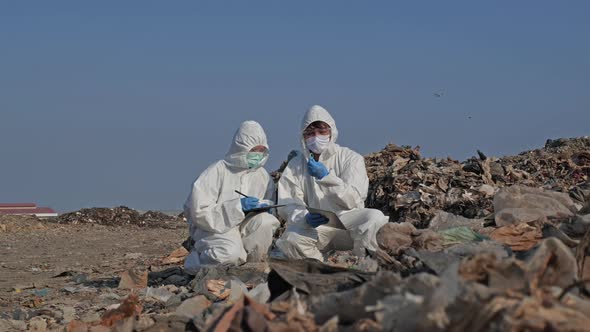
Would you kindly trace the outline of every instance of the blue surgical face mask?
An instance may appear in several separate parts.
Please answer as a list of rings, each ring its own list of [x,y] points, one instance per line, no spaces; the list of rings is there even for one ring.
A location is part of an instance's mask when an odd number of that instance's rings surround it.
[[[256,168],[260,166],[262,162],[265,158],[265,154],[262,152],[248,152],[246,156],[247,163],[249,169]]]

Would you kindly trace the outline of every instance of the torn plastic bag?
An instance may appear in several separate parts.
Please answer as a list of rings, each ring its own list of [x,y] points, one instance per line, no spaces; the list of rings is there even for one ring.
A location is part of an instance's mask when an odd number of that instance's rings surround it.
[[[383,250],[390,255],[399,255],[404,251],[411,247],[417,249],[436,251],[443,249],[443,240],[441,236],[429,229],[416,229],[411,223],[407,222],[399,223],[391,222],[384,225],[378,232],[376,237],[379,248]]]
[[[543,240],[532,256],[527,261],[527,278],[533,288],[547,286],[555,286],[563,288],[571,285],[576,279],[578,272],[578,268],[575,256],[568,247],[556,238],[549,238]]]
[[[445,230],[452,228],[464,226],[476,231],[483,229],[484,219],[471,219],[445,212],[446,211],[437,211],[437,212],[434,218],[430,222],[429,229],[437,232]]]
[[[417,235],[413,237],[413,241],[412,246],[417,249],[432,251],[438,251],[443,249],[444,245],[444,238],[439,234],[433,231],[427,229],[425,230],[419,230]]]
[[[495,214],[495,221],[498,226],[505,226],[515,224],[549,220],[566,220],[574,216],[577,209],[573,201],[567,194],[563,193],[548,191],[538,188],[534,188],[522,186],[512,186],[503,188],[496,194],[493,201]]]
[[[438,252],[432,252],[421,250],[417,251],[412,249],[406,251],[407,255],[417,258],[421,261],[431,270],[436,274],[439,275],[452,264],[460,262],[463,258],[473,256],[479,253],[493,253],[497,257],[502,258],[509,257],[512,253],[510,249],[500,244],[493,241],[481,241],[483,242],[471,243],[463,243],[443,250]]]
[[[459,227],[450,228],[437,232],[442,236],[443,244],[445,247],[457,244],[469,242],[477,242],[482,241],[486,238],[480,234],[465,226],[461,226]]]
[[[391,255],[396,255],[411,247],[413,242],[412,238],[412,234],[417,232],[416,228],[411,224],[407,222],[399,223],[390,222],[382,226],[377,233],[376,237],[379,247]]]
[[[314,295],[332,292],[347,290],[358,286],[366,282],[374,277],[375,273],[366,272],[331,266],[313,259],[295,260],[280,260],[276,259],[269,262],[271,270],[268,276],[268,286],[271,294],[270,301],[272,301],[284,293],[289,291],[294,288],[301,292]]]
[[[344,324],[350,324],[360,319],[367,318],[374,319],[374,313],[366,310],[366,306],[373,306],[377,304],[378,300],[394,292],[395,288],[399,286],[402,278],[397,274],[390,272],[380,272],[371,280],[355,288],[349,290],[318,295],[313,294],[308,300],[310,307],[310,311],[314,313],[317,324],[323,324],[335,315],[339,317],[340,322]]]
[[[465,281],[474,281],[485,285],[491,288],[503,291],[508,289],[518,291],[527,289],[528,283],[526,276],[526,267],[523,261],[512,258],[498,259],[493,253],[484,253],[466,258],[460,263],[459,270],[459,274]]]
[[[559,224],[559,229],[568,235],[574,237],[582,237],[590,228],[590,213],[585,215],[579,215],[574,219],[568,222],[563,222],[560,226]]]
[[[543,238],[555,237],[569,247],[576,247],[578,244],[580,242],[572,239],[559,228],[558,228],[551,224],[544,224],[542,228],[542,234]]]
[[[378,320],[382,325],[384,331],[470,331],[468,330],[453,328],[457,325],[474,316],[482,305],[481,302],[487,300],[491,293],[485,286],[474,283],[465,283],[458,274],[458,263],[453,263],[445,269],[436,283],[432,286],[423,287],[420,291],[407,289],[384,298],[376,308],[382,310],[376,315]]]

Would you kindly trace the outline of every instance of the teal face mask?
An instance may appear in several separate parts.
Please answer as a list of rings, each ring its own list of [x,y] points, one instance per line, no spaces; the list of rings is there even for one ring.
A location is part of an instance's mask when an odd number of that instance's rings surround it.
[[[264,153],[260,152],[248,152],[246,156],[247,163],[249,169],[259,167],[265,156]]]

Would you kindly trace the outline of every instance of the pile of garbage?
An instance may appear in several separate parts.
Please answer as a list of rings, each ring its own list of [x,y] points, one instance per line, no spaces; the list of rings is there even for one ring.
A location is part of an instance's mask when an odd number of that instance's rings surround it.
[[[143,300],[131,297],[122,304],[132,302],[134,310],[128,309],[119,322],[103,318],[95,323],[112,327],[126,325],[136,330],[174,327],[183,330],[230,331],[246,330],[259,331],[303,330],[308,331],[507,331],[590,331],[590,269],[585,262],[590,246],[590,203],[582,207],[565,193],[523,186],[511,186],[500,189],[493,199],[493,208],[496,212],[492,220],[471,219],[440,211],[430,223],[430,229],[418,229],[408,222],[387,224],[379,232],[377,239],[380,248],[366,257],[352,257],[346,252],[331,253],[325,263],[312,259],[294,261],[272,260],[268,263],[248,263],[239,267],[227,265],[202,268],[192,280],[177,276],[184,293],[175,295],[168,286],[149,285],[147,271],[142,281],[145,288]],[[141,309],[158,307],[153,301],[169,302],[175,296],[180,296],[181,301],[170,307],[167,314],[141,313]],[[169,280],[171,276],[160,272],[160,280]]]
[[[46,328],[63,327],[70,331],[106,330],[131,331],[185,330],[196,331],[582,331],[590,331],[590,263],[586,263],[590,250],[590,138],[548,141],[545,148],[498,159],[486,157],[483,153],[462,163],[449,159],[427,159],[421,157],[418,149],[388,145],[385,150],[366,157],[371,186],[366,206],[379,208],[388,213],[393,221],[383,226],[377,234],[378,249],[367,251],[367,257],[357,257],[346,251],[327,253],[324,262],[309,259],[293,261],[272,259],[268,262],[234,265],[203,266],[194,276],[186,274],[181,265],[188,253],[182,246],[148,269],[124,271],[117,280],[108,280],[113,293],[101,294],[104,307],[92,320],[65,314],[67,310],[49,315],[50,309],[25,312],[33,317],[25,327],[32,329],[32,322]],[[79,212],[83,219],[134,223],[146,216],[122,207],[115,209]],[[0,315],[0,324],[15,324],[16,312]],[[70,222],[79,218],[74,214],[63,219]]]
[[[408,222],[386,224],[377,235],[379,249],[365,257],[353,257],[347,252],[332,252],[324,263],[314,259],[291,261],[272,259],[268,263],[246,263],[240,266],[227,265],[203,266],[194,277],[187,275],[180,266],[160,271],[124,271],[117,284],[119,304],[112,304],[94,320],[64,319],[58,314],[34,317],[36,323],[51,322],[46,328],[66,325],[68,330],[114,329],[120,331],[186,330],[191,331],[463,331],[590,331],[590,264],[585,262],[590,250],[590,203],[582,206],[565,193],[523,186],[511,186],[500,189],[493,199],[494,218],[490,220],[467,218],[440,211],[430,223],[430,229],[418,229]],[[177,258],[186,257],[187,251],[180,248],[162,260],[162,264],[181,263]],[[5,324],[14,324],[15,320],[5,320]]]
[[[499,188],[516,184],[553,190],[567,193],[581,204],[585,203],[584,197],[590,192],[588,181],[590,174],[590,137],[548,140],[544,148],[525,152],[518,155],[499,158],[488,157],[478,150],[478,157],[461,162],[448,158],[421,158],[419,148],[401,147],[389,143],[383,150],[369,155],[365,157],[370,186],[366,206],[379,209],[389,216],[391,221],[408,222],[419,228],[427,228],[429,222],[440,210],[469,218],[482,218],[492,216],[493,211],[492,199]]]
[[[157,211],[148,211],[143,213],[125,206],[121,206],[113,208],[86,208],[76,211],[63,214],[49,221],[61,224],[93,224],[113,226],[128,225],[134,225],[142,227],[159,227],[174,226],[183,221],[181,217],[170,215]]]
[[[87,276],[79,283],[80,276],[69,272],[60,273],[54,278],[72,278],[72,286],[64,287],[63,292],[77,294],[92,286],[100,290],[96,303],[85,307],[56,307],[33,304],[32,308],[0,314],[0,328],[46,329],[63,328],[70,331],[108,330],[129,331],[183,330],[196,331],[288,331],[292,330],[315,331],[581,331],[590,330],[590,266],[586,259],[590,252],[590,202],[582,205],[565,193],[517,185],[500,188],[492,200],[493,218],[471,219],[438,210],[427,229],[421,229],[408,222],[386,224],[377,234],[378,250],[368,252],[368,257],[356,257],[347,252],[329,252],[325,262],[310,260],[289,261],[273,259],[266,263],[248,263],[238,266],[228,265],[204,266],[194,276],[186,274],[181,266],[188,252],[181,247],[146,268],[125,270],[116,279],[90,280]]]

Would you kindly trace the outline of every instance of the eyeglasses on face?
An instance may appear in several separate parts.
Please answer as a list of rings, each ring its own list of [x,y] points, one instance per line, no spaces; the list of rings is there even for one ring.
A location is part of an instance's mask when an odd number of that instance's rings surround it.
[[[250,148],[250,152],[267,152],[267,148],[261,145],[257,145],[259,146],[256,146],[251,149]]]
[[[331,128],[311,128],[307,127],[303,132],[303,136],[306,137],[308,137],[320,135],[330,135],[331,133]]]

